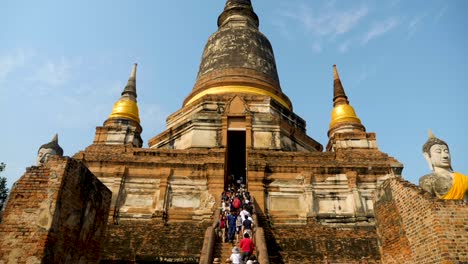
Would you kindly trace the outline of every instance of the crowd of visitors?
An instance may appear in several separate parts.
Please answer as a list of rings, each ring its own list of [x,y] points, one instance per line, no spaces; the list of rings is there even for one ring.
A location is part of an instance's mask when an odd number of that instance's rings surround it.
[[[254,244],[253,240],[254,230],[254,222],[252,217],[254,209],[251,202],[251,197],[244,184],[240,184],[233,187],[230,184],[222,194],[221,199],[221,209],[219,220],[216,226],[216,229],[219,237],[223,243],[239,243],[238,246],[234,246],[229,262],[226,259],[226,263],[246,264],[257,263],[254,253]]]
[[[233,187],[229,186],[222,194],[221,199],[221,209],[218,227],[218,234],[223,242],[227,243],[239,242],[239,237],[242,237],[244,233],[248,233],[252,238],[254,225],[252,217],[253,211],[253,206],[250,201],[251,197],[249,193],[245,189],[244,185],[242,183],[237,190]]]

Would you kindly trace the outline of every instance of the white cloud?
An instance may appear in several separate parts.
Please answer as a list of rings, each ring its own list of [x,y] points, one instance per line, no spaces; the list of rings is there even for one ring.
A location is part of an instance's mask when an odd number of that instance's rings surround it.
[[[7,55],[0,55],[0,82],[12,82],[17,84],[22,83],[27,87],[36,86],[40,89],[45,90],[49,90],[50,88],[63,85],[74,77],[78,67],[81,63],[81,58],[67,58],[63,56],[54,58],[46,57],[48,55],[41,55],[38,51],[34,51],[25,49],[19,49],[11,52]]]
[[[361,83],[366,80],[377,72],[377,69],[375,65],[367,66],[369,65],[362,65],[356,81],[356,85]]]
[[[31,57],[33,53],[31,51],[23,50],[19,50],[11,54],[3,56],[0,56],[0,82],[6,81],[10,74],[17,70],[19,68],[25,65],[27,60]]]
[[[400,0],[390,0],[389,3],[390,3],[389,6],[391,7],[395,7],[396,5],[400,5],[398,4],[402,1]]]
[[[321,8],[325,10],[317,10],[316,12],[311,8],[307,6],[303,6],[296,10],[288,10],[279,12],[281,16],[292,19],[302,24],[305,29],[317,35],[326,36],[330,35],[332,36],[344,34],[352,30],[357,25],[360,20],[368,14],[368,8],[364,6],[347,10],[339,10],[336,8],[334,3],[330,3]]]
[[[385,34],[394,28],[399,24],[399,19],[395,17],[392,17],[385,20],[375,24],[365,35],[362,40],[361,44],[367,44],[369,41],[374,39]]]
[[[273,20],[272,19],[271,24],[276,27],[281,35],[285,38],[289,40],[291,40],[293,39],[292,34],[291,34],[287,25],[284,20]]]
[[[312,35],[309,45],[316,54],[322,52],[324,47],[331,45],[335,45],[338,50],[343,53],[348,52],[352,42],[350,40],[342,42],[344,35],[348,39],[353,38],[349,35],[354,31],[357,33],[358,26],[369,13],[369,9],[366,5],[362,5],[350,7],[343,7],[334,0],[321,2],[320,6],[313,6],[309,4],[305,4],[297,6],[290,6],[278,11],[278,21],[282,21],[281,23],[277,22],[275,24],[280,32],[285,31],[285,25],[292,23],[299,24],[294,28],[300,28],[308,35]],[[289,31],[292,29],[289,26]]]
[[[439,10],[434,17],[435,24],[436,23],[438,23],[441,18],[445,15],[447,10],[449,6],[447,5],[444,6],[440,9]]]
[[[314,52],[319,53],[322,51],[322,47],[320,43],[316,42],[312,44],[312,48]]]
[[[335,19],[336,25],[336,32],[337,34],[341,34],[345,33],[349,31],[355,26],[356,26],[360,19],[364,17],[368,13],[368,9],[365,7],[361,7],[361,8],[356,10],[352,10],[348,12],[343,12],[339,18]]]
[[[40,82],[48,86],[58,86],[62,85],[71,79],[72,75],[72,68],[76,63],[62,56],[59,60],[55,61],[46,61],[43,65],[38,67],[37,71],[33,74],[32,79]]]
[[[421,24],[421,23],[423,19],[426,15],[420,15],[411,19],[408,24],[408,35],[409,37],[413,35],[418,29]]]
[[[338,46],[338,50],[342,53],[347,53],[345,52],[349,51],[350,45],[351,45],[351,41],[349,40],[347,40],[343,42]]]

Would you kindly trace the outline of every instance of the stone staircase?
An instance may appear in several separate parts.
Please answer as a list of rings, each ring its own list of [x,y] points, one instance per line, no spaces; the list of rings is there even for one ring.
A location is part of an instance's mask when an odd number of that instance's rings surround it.
[[[214,247],[214,252],[213,254],[214,258],[219,258],[221,262],[221,263],[225,263],[226,259],[230,258],[231,254],[232,254],[232,250],[235,245],[238,245],[235,243],[224,243],[219,239],[218,238]]]
[[[264,214],[262,212],[256,212],[255,207],[257,207],[254,197],[250,200],[254,202],[254,224],[258,228],[258,233],[254,231],[256,235],[254,236],[255,250],[255,255],[264,263],[279,264],[284,263],[281,254],[278,249],[280,248],[276,243],[276,241]],[[233,246],[239,246],[239,242],[242,238],[242,235],[236,235],[235,241],[232,243],[224,243],[220,237],[210,232],[206,233],[214,237],[205,236],[205,241],[202,252],[202,256],[199,263],[208,264],[214,263],[214,259],[218,259],[220,263],[226,263],[226,259],[229,259],[232,253]],[[274,247],[275,251],[270,257],[267,249],[268,245],[273,244],[277,245]],[[219,219],[219,210],[217,210],[213,219]],[[212,229],[216,226],[216,221],[214,221]],[[259,242],[257,243],[257,238]],[[260,215],[256,214],[260,213]]]

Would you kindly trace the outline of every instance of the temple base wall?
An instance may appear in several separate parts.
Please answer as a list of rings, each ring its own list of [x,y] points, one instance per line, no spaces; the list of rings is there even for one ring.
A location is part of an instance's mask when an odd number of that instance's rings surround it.
[[[9,201],[5,210],[3,220],[0,226],[0,263],[98,263],[100,256],[101,242],[104,238],[111,197],[111,193],[81,162],[68,158],[53,157],[43,166],[28,168],[26,172],[16,183],[10,194]]]
[[[386,180],[377,191],[374,203],[377,230],[383,263],[468,263],[468,206],[461,201],[445,200],[437,199],[417,186],[401,179],[395,179]]]
[[[143,263],[146,261],[153,263],[198,263],[200,258],[204,240],[203,241],[205,230],[213,223],[207,222],[188,222],[164,224],[156,219],[143,221],[127,220],[120,221],[118,225],[109,225],[107,231],[107,236],[104,245],[101,263]]]
[[[376,233],[374,227],[341,227],[341,228],[326,226],[313,222],[303,226],[275,226],[269,230],[265,231],[268,250],[270,257],[270,263],[368,263],[380,263],[380,256]]]

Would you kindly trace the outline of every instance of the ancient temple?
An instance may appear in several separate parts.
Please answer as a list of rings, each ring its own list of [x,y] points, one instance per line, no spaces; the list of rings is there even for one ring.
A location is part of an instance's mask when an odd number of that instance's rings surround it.
[[[133,66],[128,82],[103,125],[96,128],[94,143],[75,154],[71,160],[83,165],[112,192],[105,237],[98,241],[102,245],[99,255],[100,263],[210,263],[223,247],[212,238],[213,224],[217,217],[221,194],[236,178],[242,177],[254,201],[258,231],[255,238],[261,255],[270,263],[380,263],[381,259],[373,198],[375,192],[385,180],[401,178],[402,164],[378,149],[375,133],[365,131],[365,120],[359,119],[347,96],[335,64],[330,72],[330,87],[322,87],[332,95],[330,102],[333,106],[328,133],[329,139],[325,146],[307,135],[305,120],[294,113],[293,104],[286,94],[290,87],[281,87],[272,46],[267,37],[259,31],[259,20],[249,0],[228,0],[217,21],[218,29],[208,38],[201,60],[197,78],[192,90],[183,101],[180,109],[166,118],[166,130],[153,136],[144,147],[141,132],[145,125],[140,122],[138,105],[137,64]],[[49,164],[58,164],[60,159],[53,159]],[[44,165],[52,170],[59,165]]]
[[[122,241],[161,240],[160,231],[150,232],[152,226],[164,224],[175,227],[212,223],[215,210],[219,205],[221,193],[234,177],[245,177],[248,190],[254,196],[260,221],[281,227],[314,225],[321,228],[343,227],[364,232],[362,240],[374,247],[362,251],[376,250],[376,240],[365,233],[374,226],[372,195],[377,186],[386,179],[400,176],[402,165],[378,149],[375,134],[368,132],[350,104],[335,65],[333,69],[334,85],[324,89],[333,89],[333,104],[326,148],[306,134],[306,121],[293,112],[293,105],[280,84],[273,49],[267,37],[259,31],[259,20],[249,0],[228,0],[217,21],[218,30],[209,37],[204,49],[196,81],[192,90],[183,101],[181,109],[168,117],[165,131],[149,139],[147,147],[142,147],[141,131],[144,124],[140,124],[137,102],[136,64],[133,69],[127,84],[103,126],[97,128],[94,143],[73,157],[85,164],[113,193],[110,216],[115,225],[108,228],[109,235],[103,259],[129,260],[127,256],[140,255],[142,259],[182,254],[178,252],[165,253],[153,245],[145,245],[151,249],[129,252],[128,247],[119,252]],[[193,228],[199,232],[196,243],[201,246],[206,226]],[[291,238],[270,232],[271,238],[286,241]],[[184,241],[182,232],[170,240]],[[201,248],[193,248],[193,254],[200,252]]]

